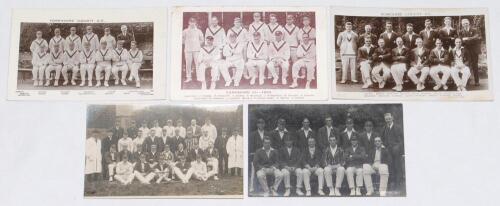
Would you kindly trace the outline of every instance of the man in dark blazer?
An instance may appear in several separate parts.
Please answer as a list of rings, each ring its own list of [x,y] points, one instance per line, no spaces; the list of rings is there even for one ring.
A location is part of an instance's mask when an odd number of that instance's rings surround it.
[[[119,122],[116,122],[115,127],[113,127],[112,132],[112,140],[111,138],[112,142],[110,143],[114,144],[117,144],[119,139],[121,139],[122,138],[124,133],[124,129],[121,127]]]
[[[192,119],[191,121],[191,125],[186,128],[186,136],[189,138],[194,138],[198,139],[201,135],[202,133],[201,128],[197,123],[196,119]]]
[[[397,47],[393,49],[391,55],[392,57],[391,74],[396,85],[393,89],[394,90],[400,93],[403,89],[404,77],[405,73],[407,70],[408,61],[409,49],[405,47],[404,46],[402,38],[397,38],[396,42],[397,46]]]
[[[476,86],[479,86],[479,71],[478,64],[479,56],[478,56],[481,52],[481,38],[478,30],[474,28],[470,25],[470,23],[469,19],[462,19],[461,21],[462,27],[460,31],[459,32],[458,36],[462,39],[464,48],[469,51],[468,52],[470,57],[469,65],[470,63],[470,68],[472,71],[474,77],[474,81]]]
[[[323,153],[323,157],[322,164],[324,167],[324,174],[327,185],[329,189],[329,196],[341,196],[340,189],[344,178],[345,170],[344,166],[345,164],[345,158],[343,149],[338,145],[336,137],[332,136],[329,139],[329,147],[325,149]],[[336,178],[335,186],[334,188],[332,175],[335,174]]]
[[[312,138],[316,139],[316,135],[314,131],[310,128],[310,122],[308,118],[304,118],[302,124],[303,125],[302,128],[297,131],[296,134],[297,137],[294,143],[295,143],[295,147],[299,148],[301,151],[306,149],[308,146],[308,141],[306,141],[310,138]]]
[[[131,41],[135,41],[135,37],[130,33],[127,31],[128,29],[126,25],[122,25],[121,28],[121,33],[117,35],[117,41],[124,41],[123,46],[125,48],[128,50],[130,49],[130,45]]]
[[[228,156],[226,148],[226,146],[228,139],[228,129],[224,127],[224,128],[221,129],[221,134],[215,139],[214,146],[217,151],[218,151],[218,155],[217,159],[218,159],[219,174],[223,174],[228,173]]]
[[[443,41],[443,47],[447,50],[454,47],[454,42],[458,35],[457,30],[453,28],[452,27],[452,21],[451,17],[445,17],[444,20],[444,26],[442,27],[438,30],[438,34],[439,38]]]
[[[151,147],[152,145],[156,145],[157,141],[155,136],[155,132],[154,130],[150,130],[149,132],[149,136],[145,138],[142,145],[143,149],[143,152],[147,152],[146,153],[151,151]]]
[[[318,131],[318,133],[316,137],[316,141],[315,141],[318,147],[321,151],[328,147],[328,137],[333,136],[338,136],[338,132],[336,128],[333,127],[333,120],[331,116],[329,116],[325,118],[325,126],[321,127]]]
[[[377,82],[380,89],[384,88],[387,80],[390,76],[390,68],[392,61],[391,52],[391,48],[387,47],[386,48],[385,40],[383,39],[379,39],[377,43],[378,43],[379,47],[375,49],[375,50],[372,57],[373,63],[373,68],[371,73],[373,78],[374,82]],[[382,75],[380,75],[380,72],[382,72]],[[395,36],[394,34],[391,36]]]
[[[370,39],[372,43],[377,41],[377,37],[376,35],[372,33],[372,26],[370,24],[366,24],[364,27],[365,31],[365,33],[364,33],[359,36],[358,45],[360,45],[360,46],[365,44],[365,39],[368,38]]]
[[[412,49],[416,47],[416,40],[419,36],[418,34],[414,32],[414,27],[412,23],[408,23],[406,26],[406,31],[407,31],[402,37],[404,44],[405,47],[411,50]]]
[[[305,194],[301,192],[303,177],[301,166],[302,168],[301,162],[302,164],[301,155],[301,150],[294,146],[294,141],[289,137],[285,137],[285,146],[281,148],[278,152],[279,152],[279,168],[283,176],[285,189],[285,192],[283,196],[288,197],[290,194],[290,175],[295,174],[297,180],[296,183],[296,191],[297,195],[302,196]]]
[[[376,137],[380,137],[380,133],[379,135],[373,128],[374,128],[373,122],[370,120],[369,120],[365,122],[364,126],[364,130],[363,132],[359,134],[358,139],[360,146],[362,146],[365,150],[368,155],[375,147],[374,142],[374,138]]]
[[[393,27],[392,22],[388,21],[385,23],[385,27],[386,29],[381,35],[380,33],[379,39],[383,39],[385,43],[385,47],[392,49],[396,47],[396,40],[400,35],[393,31]]]
[[[262,142],[265,136],[270,136],[269,132],[265,131],[265,120],[263,119],[258,119],[257,122],[257,130],[251,132],[249,136],[250,136],[249,143],[249,153],[254,153],[257,149],[262,148],[263,145]]]
[[[410,68],[407,74],[410,79],[416,86],[416,91],[421,91],[425,89],[425,82],[430,71],[429,64],[429,56],[430,52],[427,48],[423,47],[423,41],[419,36],[416,41],[417,47],[412,50],[409,54]],[[416,76],[420,73],[420,77]]]
[[[127,132],[128,136],[132,138],[133,139],[137,138],[138,133],[138,129],[136,124],[134,120],[133,122],[132,120],[131,125],[128,129],[127,127]]]
[[[150,150],[151,151],[147,152],[147,156],[146,156],[148,161],[151,160],[152,160],[157,163],[159,159],[161,152],[158,151],[157,146],[156,144],[152,144],[150,148]]]
[[[102,157],[104,157],[106,153],[110,151],[111,146],[113,145],[117,146],[117,143],[118,140],[115,141],[113,138],[113,129],[106,131],[104,135],[105,135],[105,137],[101,139],[101,153]],[[103,178],[108,178],[108,168],[105,162],[106,161],[102,161],[102,170]],[[112,143],[115,142],[116,142],[116,143]]]
[[[203,162],[207,162],[206,153],[205,155],[204,150],[198,147],[196,147],[189,151],[187,160],[190,162],[195,161],[196,161],[196,157],[199,156],[201,157]]]
[[[308,139],[308,146],[306,150],[302,154],[302,172],[305,178],[303,179],[306,191],[306,196],[311,196],[311,191],[310,178],[312,174],[316,175],[318,179],[318,193],[321,197],[325,195],[323,190],[324,184],[324,171],[322,167],[322,151],[317,145],[315,139],[310,138],[312,139]]]
[[[179,144],[182,143],[184,145],[186,145],[186,143],[184,139],[185,138],[180,137],[180,135],[178,131],[174,136],[175,137],[170,138],[169,144],[170,146],[171,151],[174,153],[178,150],[178,148],[177,150]],[[197,148],[197,145],[196,146]]]
[[[358,134],[356,130],[355,132],[354,126],[354,122],[352,118],[347,118],[346,121],[346,127],[340,134],[340,140],[338,144],[344,149],[346,149],[350,147],[351,145],[351,139],[354,137],[358,136]]]
[[[428,49],[432,49],[434,47],[436,39],[439,37],[437,32],[433,29],[432,28],[432,23],[430,19],[426,19],[424,25],[425,23],[425,27],[424,30],[420,31],[419,35],[423,40],[424,47]]]
[[[372,39],[368,37],[366,37],[364,43],[366,43],[362,46],[358,48],[358,52],[357,61],[360,66],[360,68],[362,79],[363,84],[362,89],[366,89],[372,86],[373,82],[372,81],[371,74],[373,63],[373,54],[375,51],[376,47],[372,45]]]
[[[404,136],[403,129],[401,125],[395,125],[393,117],[391,113],[384,113],[385,124],[386,123],[382,130],[382,139],[385,145],[389,150],[393,161],[392,165],[389,165],[390,169],[391,179],[391,185],[398,189],[402,180],[403,176],[402,171],[403,173],[402,163],[403,165],[404,145]]]
[[[270,195],[270,189],[267,184],[267,175],[274,175],[274,184],[271,190],[273,196],[278,196],[277,190],[282,180],[283,176],[279,169],[278,170],[279,164],[279,155],[277,151],[271,147],[271,141],[269,138],[265,138],[263,142],[263,147],[257,150],[254,157],[253,164],[255,168],[257,178],[261,187],[264,191],[263,197],[264,196],[266,197]]]
[[[367,156],[364,147],[360,146],[357,137],[354,137],[350,139],[352,145],[345,150],[346,170],[347,181],[350,189],[350,196],[355,196],[353,195],[360,196],[361,194],[361,188],[363,185],[363,165]],[[356,180],[354,183],[354,175],[356,175]]]
[[[392,165],[392,158],[389,149],[383,146],[382,139],[379,137],[375,137],[374,142],[375,140],[375,148],[368,153],[368,157],[366,162],[363,166],[364,180],[366,187],[367,192],[365,196],[371,196],[374,192],[372,180],[371,176],[375,173],[378,173],[380,177],[379,192],[380,196],[386,196],[387,186],[389,175],[389,166]]]
[[[444,49],[442,46],[442,41],[439,39],[437,39],[435,45],[436,43],[436,47],[431,51],[429,57],[430,71],[429,73],[436,85],[432,89],[436,91],[442,87],[445,91],[448,89],[447,82],[451,74],[450,62],[450,58],[449,51]],[[442,78],[439,77],[439,73],[442,73]]]
[[[167,134],[167,130],[168,129],[164,128],[162,130],[162,135],[160,137],[156,137],[155,140],[156,146],[157,144],[157,149],[160,153],[164,151],[165,149],[165,145],[168,145],[170,140],[170,139]]]
[[[289,136],[293,139],[293,135],[286,129],[286,122],[283,118],[279,118],[281,119],[278,119],[277,128],[271,132],[270,136],[271,140],[271,147],[277,150],[284,146],[284,138],[285,136]]]

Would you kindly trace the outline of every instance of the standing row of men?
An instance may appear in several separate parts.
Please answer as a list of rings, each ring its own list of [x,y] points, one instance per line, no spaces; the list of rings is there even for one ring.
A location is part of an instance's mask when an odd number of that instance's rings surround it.
[[[211,16],[209,25],[204,34],[198,27],[196,18],[190,18],[188,28],[184,29],[183,36],[184,53],[186,68],[186,83],[192,81],[193,61],[197,78],[202,84],[202,89],[207,89],[207,82],[205,73],[207,69],[211,69],[211,82],[210,89],[215,89],[216,83],[222,74],[226,87],[234,83],[234,86],[238,87],[242,78],[250,79],[250,85],[254,85],[258,79],[259,85],[264,85],[267,79],[272,79],[272,84],[288,85],[288,75],[291,66],[292,84],[288,87],[293,88],[298,87],[298,79],[306,79],[306,88],[310,87],[311,81],[315,79],[316,56],[315,37],[315,30],[310,24],[310,18],[306,16],[302,17],[303,28],[298,28],[295,24],[295,15],[287,15],[285,25],[279,25],[276,14],[269,14],[269,24],[262,22],[262,14],[257,12],[253,14],[254,21],[250,24],[248,31],[243,25],[240,17],[234,18],[234,26],[226,32],[219,24],[219,19],[215,16]]]
[[[153,127],[148,128],[146,122],[139,128],[132,126],[126,131],[117,124],[112,130],[112,135],[99,139],[94,135],[87,139],[86,148],[86,172],[90,181],[95,176],[100,174],[111,181],[118,181],[123,184],[130,184],[134,179],[138,179],[141,183],[150,184],[154,179],[156,183],[178,179],[185,184],[193,177],[199,180],[205,181],[212,176],[214,180],[218,180],[218,174],[230,173],[236,175],[242,173],[243,141],[239,128],[234,128],[230,136],[227,128],[222,128],[219,136],[215,127],[208,118],[203,126],[198,126],[193,118],[190,126],[185,129],[182,125],[182,120],[177,120],[177,125],[173,126],[170,119],[164,127],[160,127],[156,120]]]
[[[99,39],[98,35],[94,33],[92,26],[86,26],[86,33],[81,37],[76,34],[76,27],[71,27],[69,35],[65,38],[61,37],[61,32],[59,28],[54,28],[54,35],[49,42],[42,38],[43,34],[41,30],[36,32],[36,39],[32,41],[30,48],[33,68],[32,73],[34,82],[33,86],[50,86],[53,79],[53,86],[59,86],[59,80],[62,73],[64,81],[62,85],[77,85],[77,74],[80,73],[81,81],[80,86],[85,86],[86,80],[88,80],[88,87],[93,86],[93,76],[95,72],[96,86],[101,86],[101,82],[104,78],[104,86],[109,87],[109,80],[112,73],[115,80],[115,85],[127,85],[126,81],[128,72],[130,71],[128,81],[135,81],[136,87],[140,88],[140,79],[138,71],[141,67],[143,60],[143,53],[138,48],[133,35],[127,32],[127,26],[121,25],[122,32],[115,37],[111,35],[111,31],[108,27],[104,29],[104,35]],[[72,72],[71,81],[68,75],[69,70]],[[56,72],[53,78],[51,72]]]
[[[345,22],[345,30],[338,35],[336,43],[340,48],[340,54],[342,65],[342,72],[341,83],[345,84],[350,70],[351,82],[357,83],[356,69],[359,63],[362,76],[363,89],[371,87],[374,83],[378,83],[378,88],[384,88],[388,78],[392,76],[396,85],[393,90],[402,92],[405,73],[408,69],[407,75],[416,86],[417,91],[425,90],[425,82],[429,74],[436,83],[432,90],[448,89],[447,82],[451,74],[458,91],[466,91],[467,82],[471,74],[471,69],[474,76],[475,86],[479,85],[478,57],[481,51],[481,38],[477,29],[472,28],[468,19],[461,19],[461,31],[452,27],[452,17],[445,17],[443,26],[438,29],[433,29],[431,19],[425,19],[425,29],[418,33],[414,32],[412,22],[406,25],[406,33],[401,35],[393,31],[392,22],[388,21],[385,25],[386,30],[377,37],[371,32],[372,28],[368,23],[365,27],[365,33],[361,35],[355,33],[351,22]]]
[[[392,114],[385,113],[385,123],[380,133],[375,131],[373,121],[366,121],[364,127],[365,131],[358,133],[354,128],[354,121],[350,118],[346,120],[346,128],[340,131],[333,127],[331,117],[325,118],[325,125],[316,132],[310,128],[310,122],[306,117],[303,121],[303,127],[295,132],[289,132],[286,128],[286,123],[285,119],[279,119],[277,128],[272,131],[265,131],[265,123],[263,119],[258,120],[257,130],[250,134],[250,151],[253,155],[253,160],[250,184],[253,191],[254,174],[256,175],[260,186],[264,192],[264,196],[279,195],[277,191],[283,180],[285,189],[284,196],[289,196],[291,192],[290,176],[295,175],[297,180],[295,193],[300,196],[304,196],[303,187],[307,197],[312,195],[310,182],[311,176],[316,176],[318,180],[317,195],[324,195],[324,180],[326,183],[330,196],[341,196],[340,190],[345,174],[346,176],[351,195],[361,195],[361,189],[365,182],[366,195],[373,195],[374,191],[371,176],[376,173],[380,175],[379,195],[386,196],[388,185],[390,181],[392,190],[398,190],[401,184],[404,184],[403,171],[404,140],[403,129],[394,123]],[[267,177],[270,175],[274,176],[274,185],[270,188],[267,184]],[[389,173],[393,177],[389,181]]]

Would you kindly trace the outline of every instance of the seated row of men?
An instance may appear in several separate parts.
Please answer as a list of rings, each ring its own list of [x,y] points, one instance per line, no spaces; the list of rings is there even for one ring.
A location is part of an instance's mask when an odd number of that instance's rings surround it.
[[[44,44],[40,45],[36,52],[32,53],[32,63],[33,67],[32,72],[34,86],[50,86],[52,79],[55,87],[59,86],[60,75],[62,74],[64,80],[63,85],[66,86],[71,82],[71,85],[77,85],[77,75],[79,72],[81,81],[80,86],[84,86],[88,78],[88,86],[92,87],[93,76],[95,71],[96,87],[100,87],[102,79],[105,87],[109,87],[109,81],[112,73],[115,81],[113,85],[119,85],[120,81],[123,86],[127,85],[126,81],[129,70],[131,72],[127,81],[135,81],[135,85],[138,89],[140,86],[139,70],[143,61],[143,55],[142,51],[138,49],[135,41],[131,42],[129,51],[123,47],[125,41],[119,40],[116,48],[108,48],[108,41],[101,41],[99,49],[92,51],[90,42],[84,42],[82,51],[78,50],[75,43],[71,41],[69,42],[66,51],[61,44],[53,44],[49,54]],[[69,70],[73,73],[70,81],[68,74]],[[54,78],[51,77],[51,72],[55,72]],[[121,78],[118,74],[121,73]]]
[[[362,195],[361,190],[364,181],[366,188],[366,195],[370,196],[374,194],[372,179],[372,174],[378,174],[380,178],[379,192],[380,196],[386,196],[389,173],[389,168],[392,160],[389,151],[382,143],[381,137],[374,137],[374,148],[364,148],[358,144],[357,136],[350,139],[351,145],[347,148],[343,148],[337,145],[337,138],[333,136],[328,137],[329,146],[322,150],[316,146],[316,140],[313,138],[307,138],[307,148],[302,150],[294,146],[293,138],[285,137],[285,146],[278,150],[271,148],[271,141],[269,137],[265,137],[263,141],[263,147],[257,150],[254,157],[253,163],[259,183],[264,191],[264,196],[269,196],[271,193],[274,197],[279,195],[277,191],[282,181],[284,181],[285,191],[284,196],[289,196],[291,192],[290,177],[296,175],[296,193],[299,197],[304,195],[303,189],[305,186],[305,196],[311,196],[311,176],[316,176],[318,180],[318,187],[317,194],[321,196],[325,195],[324,188],[324,180],[329,190],[329,196],[341,196],[340,188],[346,174],[350,191],[350,195]],[[267,182],[267,175],[274,175],[274,183],[270,190]]]
[[[365,33],[359,36],[353,31],[351,22],[345,22],[345,30],[339,34],[336,42],[339,47],[342,65],[342,72],[341,83],[347,83],[347,73],[350,69],[352,83],[357,83],[356,70],[359,63],[362,76],[363,88],[369,88],[374,83],[378,83],[379,88],[384,88],[388,78],[392,75],[396,85],[393,89],[397,91],[402,91],[404,74],[408,69],[408,76],[415,85],[418,92],[424,90],[426,77],[430,75],[435,83],[434,90],[448,89],[446,83],[451,74],[458,91],[465,91],[468,79],[473,71],[475,83],[479,85],[478,66],[478,56],[480,52],[480,37],[478,31],[470,26],[469,20],[465,18],[461,19],[462,30],[458,31],[451,26],[452,17],[444,17],[444,26],[438,30],[434,30],[430,19],[425,20],[425,29],[418,34],[413,31],[413,24],[409,22],[406,26],[407,33],[400,35],[393,30],[391,21],[385,23],[386,30],[378,37],[371,32],[371,25],[365,25]],[[421,76],[417,77],[420,72]]]
[[[241,25],[241,18],[237,17],[234,21],[235,26],[228,31],[226,36],[219,25],[217,17],[213,17],[205,35],[197,28],[197,22],[195,18],[190,18],[188,28],[183,31],[183,40],[186,65],[186,83],[192,81],[192,64],[194,60],[197,79],[202,83],[202,89],[207,89],[205,74],[206,69],[211,68],[211,89],[215,89],[215,85],[222,73],[226,86],[230,86],[234,81],[234,86],[239,86],[242,77],[250,80],[250,85],[254,85],[258,79],[259,85],[263,85],[268,78],[272,78],[272,84],[278,84],[280,78],[283,85],[288,85],[287,79],[290,65],[292,69],[292,83],[289,88],[298,88],[298,79],[307,79],[305,87],[309,89],[311,81],[315,79],[314,75],[316,64],[316,50],[314,42],[314,29],[309,26],[309,18],[304,16],[304,27],[300,33],[293,23],[293,15],[287,16],[287,25],[283,27],[278,24],[276,15],[270,14],[269,32],[262,26],[266,24],[260,21],[260,13],[255,13],[253,17],[259,20],[253,23],[248,32]],[[230,68],[235,68],[234,75],[230,75]],[[305,68],[305,72],[301,72],[301,68]]]
[[[105,154],[105,163],[108,168],[109,182],[116,180],[122,184],[126,185],[131,183],[136,178],[141,184],[149,184],[153,181],[158,184],[162,182],[169,182],[177,178],[183,183],[188,183],[192,177],[198,180],[205,181],[212,176],[214,180],[218,180],[218,150],[214,147],[211,141],[206,149],[202,149],[199,147],[188,152],[184,147],[184,143],[179,143],[175,152],[170,151],[170,145],[166,144],[162,152],[158,152],[155,144],[151,145],[149,152],[143,152],[142,147],[138,147],[136,152],[129,152],[126,147],[120,152],[117,151],[116,145],[112,145],[109,152]]]

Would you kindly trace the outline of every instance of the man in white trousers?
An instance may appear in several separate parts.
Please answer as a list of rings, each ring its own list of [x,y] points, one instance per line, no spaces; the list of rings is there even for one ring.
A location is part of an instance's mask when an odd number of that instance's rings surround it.
[[[76,85],[75,79],[79,70],[80,62],[80,57],[79,53],[81,53],[76,49],[76,45],[73,41],[69,41],[68,45],[68,49],[64,52],[64,59],[63,64],[62,73],[64,80],[63,84],[65,87],[68,83],[69,78],[68,77],[68,71],[72,71],[71,83],[72,85]]]
[[[237,41],[237,34],[233,32],[229,32],[228,39],[229,41],[224,45],[222,54],[225,58],[224,64],[220,66],[221,73],[223,77],[226,82],[225,86],[230,86],[231,82],[234,81],[234,87],[238,87],[242,78],[245,65],[244,56],[243,58],[245,44]],[[229,72],[231,68],[235,68],[234,74],[232,78],[230,76],[230,72]]]
[[[81,82],[80,87],[85,86],[86,75],[88,78],[88,86],[92,88],[92,82],[94,70],[96,66],[95,51],[90,48],[90,43],[88,42],[84,42],[83,45],[83,49],[80,53],[80,68]]]
[[[457,87],[457,91],[466,91],[466,87],[468,80],[471,76],[471,72],[469,66],[470,53],[463,47],[462,46],[462,39],[460,38],[456,38],[455,41],[455,47],[450,50],[451,54],[452,67],[451,68],[451,75]],[[462,75],[462,77],[459,76],[460,72]]]
[[[283,176],[284,183],[285,187],[285,192],[283,196],[288,197],[291,192],[290,178],[293,173],[296,177],[296,192],[298,196],[305,195],[301,192],[303,177],[301,166],[301,153],[299,148],[293,146],[294,143],[292,138],[290,136],[286,136],[284,142],[285,142],[285,146],[281,148],[278,152],[279,152],[279,167]]]
[[[33,85],[36,86],[43,86],[43,82],[45,71],[49,62],[49,55],[47,52],[47,46],[43,44],[40,44],[39,49],[32,53],[32,64],[33,66],[32,71],[33,81],[34,81]]]
[[[375,50],[375,48],[372,44],[372,38],[368,36],[364,38],[364,44],[363,46],[358,48],[357,59],[360,66],[360,68],[362,76],[362,80],[363,84],[362,88],[365,89],[369,88],[373,84],[371,79],[371,75],[373,60],[373,54]]]
[[[323,190],[324,184],[324,171],[322,167],[322,156],[323,154],[320,148],[316,147],[316,142],[314,138],[308,138],[308,146],[302,155],[302,166],[303,164],[302,172],[304,177],[303,179],[306,191],[306,196],[311,196],[311,190],[310,179],[312,175],[317,176],[318,180],[318,195],[323,196],[325,195]],[[300,196],[301,191],[297,192]]]
[[[59,44],[55,44],[51,46],[53,47],[53,49],[50,53],[49,58],[49,63],[45,71],[45,76],[46,80],[45,87],[50,86],[50,83],[51,79],[50,75],[52,71],[55,71],[55,75],[54,86],[57,87],[59,83],[59,80],[63,64],[64,58],[63,50]]]
[[[429,59],[430,63],[430,75],[433,79],[435,83],[433,90],[438,91],[441,87],[445,90],[449,89],[446,84],[450,75],[450,65],[449,52],[443,48],[443,45],[441,39],[436,39],[435,44],[436,46],[430,53]],[[439,76],[440,72],[442,75],[441,79]]]
[[[310,88],[310,84],[313,79],[315,79],[316,55],[316,47],[313,41],[310,39],[308,34],[302,34],[302,41],[299,46],[297,50],[297,55],[298,61],[293,64],[292,69],[292,74],[293,82],[290,86],[290,88],[294,88],[298,87],[298,79],[301,78],[301,79],[306,78],[306,84],[305,88],[308,89]],[[298,74],[302,68],[306,68],[306,76],[300,75]]]
[[[407,65],[408,55],[409,51],[408,48],[404,47],[403,40],[400,36],[396,39],[396,43],[397,47],[393,49],[392,50],[392,58],[391,73],[396,84],[396,86],[392,89],[399,92],[403,91],[403,81],[404,75],[407,69]]]
[[[388,149],[384,147],[382,141],[381,137],[375,137],[374,140],[375,148],[368,154],[367,163],[363,165],[364,182],[365,182],[367,192],[366,195],[369,196],[373,195],[374,192],[372,178],[372,174],[379,174],[380,178],[379,191],[380,196],[386,196],[388,180],[389,178],[389,172],[388,165],[390,165],[392,160],[391,155],[388,150]]]
[[[131,41],[129,55],[128,66],[130,70],[130,75],[128,80],[131,81],[135,81],[137,89],[138,88],[140,88],[140,82],[139,71],[142,65],[143,59],[143,55],[142,51],[137,48],[137,42],[135,41]]]
[[[384,39],[379,39],[378,42],[379,47],[377,48],[376,49],[373,55],[373,66],[372,73],[373,79],[377,82],[380,89],[384,88],[387,80],[390,76],[390,67],[392,58],[391,55],[391,50],[390,48],[386,48],[385,41]],[[382,72],[382,75],[379,74]]]
[[[344,166],[345,162],[344,157],[344,152],[342,148],[337,144],[337,140],[335,136],[329,136],[329,147],[325,149],[323,157],[324,172],[325,180],[330,192],[328,196],[341,196],[340,189],[344,178],[345,170]],[[336,177],[335,185],[333,185],[333,173]]]
[[[290,53],[290,47],[287,42],[283,40],[283,33],[280,31],[276,31],[273,35],[275,36],[274,41],[271,42],[269,46],[269,61],[267,65],[268,70],[271,74],[273,78],[272,84],[277,84],[279,79],[280,67],[281,69],[281,83],[286,86],[287,80],[289,67]]]
[[[265,71],[268,58],[268,47],[266,42],[262,40],[260,32],[256,32],[252,34],[253,40],[248,43],[246,51],[247,51],[247,58],[246,67],[249,73],[251,78],[250,85],[254,85],[258,76],[260,86],[265,83]]]
[[[410,63],[411,67],[408,72],[408,76],[411,80],[416,86],[416,91],[421,91],[425,89],[425,81],[429,73],[429,56],[430,50],[429,50],[423,46],[423,41],[419,36],[415,41],[417,47],[412,50],[409,55]],[[420,77],[416,76],[420,73]]]
[[[351,78],[351,83],[357,83],[356,70],[356,62],[358,35],[352,29],[352,22],[345,22],[345,30],[338,35],[336,43],[340,48],[340,52],[342,67],[342,78],[340,83],[342,84],[346,83],[347,79],[347,74],[350,70]]]
[[[205,41],[205,45],[201,49],[199,53],[199,57],[197,58],[199,61],[196,71],[197,80],[201,82],[201,89],[203,90],[207,89],[206,74],[206,69],[210,68],[211,80],[210,89],[215,89],[219,74],[219,68],[221,65],[221,54],[220,50],[214,44],[214,36],[207,36]]]
[[[125,41],[122,40],[118,41],[117,46],[113,51],[112,66],[112,72],[115,80],[115,84],[113,85],[119,85],[119,81],[123,86],[127,85],[125,80],[129,70],[128,66],[129,56],[129,52],[124,48],[123,47],[124,42]],[[121,73],[121,78],[119,77],[119,73]]]

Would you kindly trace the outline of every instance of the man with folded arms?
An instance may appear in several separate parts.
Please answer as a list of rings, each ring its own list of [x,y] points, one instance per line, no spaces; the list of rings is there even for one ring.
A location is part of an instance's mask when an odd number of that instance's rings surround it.
[[[269,138],[265,136],[263,143],[263,148],[258,149],[256,153],[253,161],[257,176],[260,185],[264,191],[264,195],[265,197],[269,196],[270,190],[267,184],[267,175],[274,175],[274,184],[271,189],[273,196],[278,196],[277,190],[283,178],[282,174],[278,168],[279,164],[279,158],[278,152],[271,147],[271,142]]]
[[[391,165],[392,160],[389,151],[382,145],[382,141],[381,137],[375,137],[374,142],[375,140],[375,148],[368,155],[367,163],[363,165],[363,169],[364,179],[366,186],[367,191],[366,195],[369,196],[373,195],[374,192],[371,174],[378,173],[380,176],[379,192],[380,196],[386,196],[387,187],[389,176],[389,172],[388,165]]]
[[[353,137],[351,140],[351,146],[345,150],[346,162],[346,168],[347,180],[350,190],[350,196],[356,195],[357,196],[361,195],[361,188],[363,185],[363,165],[365,161],[366,156],[365,149],[361,146],[359,146],[357,137]],[[356,180],[354,183],[354,175],[356,175]]]
[[[436,91],[440,89],[441,87],[445,90],[449,89],[448,88],[446,84],[450,75],[450,67],[449,52],[442,47],[442,41],[438,38],[435,43],[436,47],[430,52],[429,61],[431,66],[430,69],[430,75],[433,79],[434,80],[436,85],[432,88]],[[442,77],[440,78],[438,73],[442,73]]]
[[[421,91],[425,89],[425,81],[429,73],[429,61],[428,57],[429,57],[430,50],[429,50],[423,46],[423,41],[419,36],[416,40],[416,43],[417,47],[412,50],[409,55],[411,68],[408,72],[408,76],[411,80],[416,86],[416,91]],[[416,76],[420,73],[420,77]]]
[[[324,150],[323,155],[324,174],[326,182],[330,192],[328,196],[342,196],[339,190],[342,184],[344,177],[345,169],[343,165],[345,164],[344,156],[344,152],[342,148],[337,145],[337,141],[336,137],[332,136],[329,139],[329,147]],[[335,189],[333,183],[332,174],[336,175]]]
[[[391,68],[391,73],[396,84],[396,86],[392,89],[399,92],[403,91],[403,83],[404,73],[406,72],[407,62],[409,50],[403,45],[403,41],[401,37],[396,38],[396,43],[397,47],[392,50],[392,58],[393,62]]]
[[[304,195],[301,190],[302,186],[302,182],[303,174],[301,168],[301,153],[298,148],[293,146],[293,140],[289,137],[285,137],[285,147],[281,148],[278,152],[279,152],[279,166],[283,175],[285,188],[286,190],[284,196],[286,197],[290,195],[290,176],[294,173],[297,178],[296,185],[297,183],[296,191],[297,195],[302,196]]]
[[[128,185],[129,184],[133,181],[135,177],[133,164],[129,162],[129,158],[128,154],[122,154],[121,157],[121,161],[116,164],[116,174],[114,175],[114,179],[115,179],[119,182],[124,185]]]
[[[457,87],[457,91],[466,91],[466,86],[471,73],[468,65],[469,65],[470,56],[467,50],[463,47],[462,46],[462,39],[458,38],[456,39],[455,40],[455,47],[450,50],[452,60],[451,75]],[[459,73],[462,73],[462,77],[460,77]]]
[[[137,179],[143,184],[150,184],[151,181],[156,175],[150,165],[147,161],[146,159],[147,155],[144,153],[143,152],[140,156],[140,161],[135,164],[134,170],[134,174]]]
[[[318,193],[321,197],[325,195],[323,191],[324,179],[324,171],[322,167],[321,168],[322,154],[320,148],[316,147],[316,141],[312,138],[308,138],[308,145],[307,149],[303,153],[302,161],[303,169],[302,167],[303,179],[306,191],[306,196],[311,196],[311,191],[310,178],[313,173],[318,179]],[[302,193],[298,188],[296,193]]]

